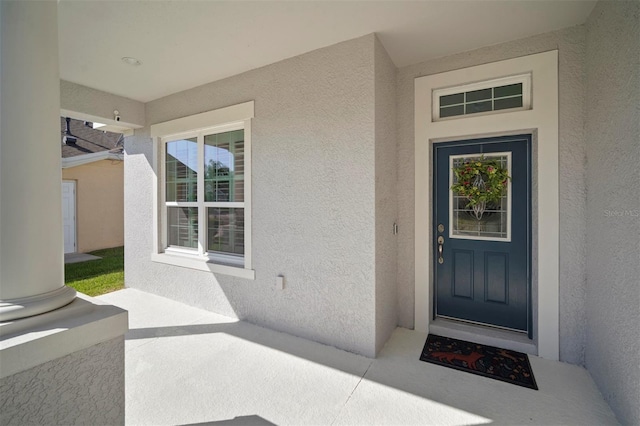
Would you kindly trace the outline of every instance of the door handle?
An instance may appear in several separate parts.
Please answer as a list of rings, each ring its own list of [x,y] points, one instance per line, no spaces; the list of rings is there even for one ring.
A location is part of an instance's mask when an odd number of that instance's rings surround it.
[[[438,247],[438,262],[439,264],[443,264],[444,263],[443,254],[443,250],[444,238],[443,236],[439,236],[437,239]]]

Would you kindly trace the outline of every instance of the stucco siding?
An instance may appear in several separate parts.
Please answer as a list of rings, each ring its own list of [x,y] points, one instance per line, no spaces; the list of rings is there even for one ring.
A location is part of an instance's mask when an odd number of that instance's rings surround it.
[[[374,57],[375,63],[375,200],[376,218],[375,233],[376,307],[376,353],[382,348],[397,325],[397,288],[396,284],[397,268],[397,239],[393,232],[393,225],[397,217],[396,124],[396,77],[397,69],[376,36]]]
[[[76,181],[76,235],[77,243],[76,252],[88,252],[104,248],[116,247],[124,245],[124,166],[122,161],[112,160],[103,160],[79,166],[63,169],[62,174],[63,180],[71,180]]]
[[[414,326],[415,221],[414,106],[414,78],[523,56],[558,49],[559,53],[559,115],[560,214],[560,359],[571,363],[582,364],[584,357],[585,327],[585,223],[585,157],[583,120],[584,104],[584,58],[585,30],[582,25],[555,32],[544,34],[433,60],[399,69],[397,82],[398,150],[398,211],[400,231],[398,245],[398,309],[400,325],[409,328]]]
[[[124,338],[120,337],[73,353],[4,378],[0,384],[0,423],[4,425],[23,425],[27,424],[54,425],[115,425],[124,424],[125,407],[124,358]]]
[[[587,22],[587,54],[586,58],[587,100],[586,128],[587,154],[587,321],[586,366],[619,419],[623,424],[640,424],[640,369],[637,364],[640,351],[640,193],[640,92],[640,2],[610,2],[600,1]]]
[[[146,104],[147,127],[125,140],[127,188],[126,192],[126,285],[175,299],[196,306],[369,356],[375,356],[375,174],[374,35],[369,35],[312,52],[236,76],[172,95]],[[249,280],[155,263],[150,260],[153,247],[152,222],[153,212],[152,143],[148,136],[148,125],[244,102],[255,100],[255,117],[252,121],[253,265],[257,279]],[[285,276],[285,290],[276,290],[275,283],[277,275]]]
[[[144,103],[105,92],[78,84],[63,80],[60,80],[61,109],[68,112],[74,112],[98,118],[103,118],[111,124],[116,124],[115,122],[111,123],[114,118],[114,110],[118,111],[123,123],[130,123],[131,125],[140,126],[144,125],[145,112]]]

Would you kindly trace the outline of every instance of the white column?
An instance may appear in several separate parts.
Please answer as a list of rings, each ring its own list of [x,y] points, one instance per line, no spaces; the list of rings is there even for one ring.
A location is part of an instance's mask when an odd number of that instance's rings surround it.
[[[69,303],[75,298],[75,290],[64,285],[64,266],[61,189],[61,160],[60,103],[57,16],[57,1],[5,1],[0,3],[0,40],[1,44],[0,79],[0,321],[7,321],[52,311]]]

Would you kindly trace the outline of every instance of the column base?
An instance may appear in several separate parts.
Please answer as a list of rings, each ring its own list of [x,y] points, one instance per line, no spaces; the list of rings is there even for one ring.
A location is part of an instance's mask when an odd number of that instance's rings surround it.
[[[67,286],[63,286],[53,291],[18,299],[0,300],[0,322],[4,322],[41,314],[60,308],[67,305],[73,301],[76,295],[76,291],[72,288]]]

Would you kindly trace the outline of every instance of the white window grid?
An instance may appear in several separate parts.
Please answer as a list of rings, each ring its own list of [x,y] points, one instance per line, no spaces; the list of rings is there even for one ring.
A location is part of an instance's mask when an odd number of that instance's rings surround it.
[[[250,244],[251,232],[251,215],[249,206],[251,194],[251,119],[207,128],[196,131],[183,132],[160,138],[161,148],[159,166],[160,188],[159,195],[161,208],[160,217],[160,242],[165,253],[180,255],[197,256],[215,263],[243,267],[251,270],[251,248]],[[244,129],[244,201],[240,202],[210,201],[205,201],[205,189],[204,136]],[[167,143],[191,138],[195,138],[197,142],[198,158],[197,165],[197,202],[166,201],[166,161]],[[244,210],[244,238],[245,246],[244,255],[239,255],[207,251],[207,213],[209,207],[216,208],[235,208]],[[168,244],[168,222],[167,213],[169,207],[198,207],[198,242],[197,249],[178,246],[172,246]]]
[[[458,86],[435,89],[432,92],[432,122],[459,119],[495,114],[506,113],[527,110],[532,109],[532,92],[531,87],[532,73],[515,75],[488,80]],[[446,117],[440,117],[440,98],[443,96],[505,86],[518,83],[522,83],[522,106],[520,107],[495,110],[468,114],[457,115]],[[471,104],[475,102],[465,103],[465,105]],[[492,96],[492,102],[494,101]]]

